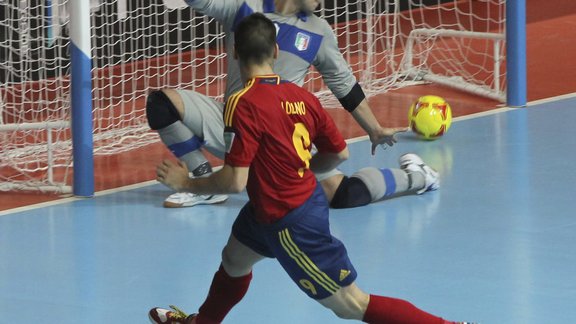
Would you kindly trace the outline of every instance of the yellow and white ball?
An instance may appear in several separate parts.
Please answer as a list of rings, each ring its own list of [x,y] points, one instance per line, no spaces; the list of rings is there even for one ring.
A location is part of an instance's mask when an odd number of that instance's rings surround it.
[[[412,104],[409,110],[409,117],[410,129],[425,139],[432,140],[442,136],[447,132],[451,125],[452,117],[451,107],[444,99],[438,96],[431,95],[427,95],[421,97]]]

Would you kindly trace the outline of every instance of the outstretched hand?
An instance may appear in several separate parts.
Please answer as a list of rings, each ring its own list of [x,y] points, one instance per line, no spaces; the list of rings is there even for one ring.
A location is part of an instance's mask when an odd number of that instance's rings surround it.
[[[407,127],[398,127],[396,128],[381,128],[375,133],[369,135],[370,140],[372,143],[372,149],[371,151],[372,155],[375,155],[376,148],[381,145],[393,146],[397,141],[395,137],[395,134],[408,131],[410,129]]]
[[[181,161],[179,161],[176,163],[170,160],[165,160],[157,166],[156,171],[157,176],[156,180],[176,191],[182,191],[186,189],[187,182],[189,178],[188,173],[189,172],[186,164]]]

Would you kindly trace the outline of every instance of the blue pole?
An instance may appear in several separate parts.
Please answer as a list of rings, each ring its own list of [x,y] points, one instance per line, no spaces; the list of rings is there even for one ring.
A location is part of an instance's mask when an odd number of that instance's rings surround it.
[[[89,1],[81,0],[70,0],[70,34],[71,42],[70,46],[71,58],[71,93],[73,160],[73,192],[75,196],[90,197],[94,195],[94,171],[92,125],[92,93],[90,26],[90,8]]]
[[[527,76],[526,71],[527,67],[526,54],[526,4],[525,0],[508,0],[506,3],[506,40],[507,52],[506,56],[507,68],[507,104],[511,107],[525,107],[527,103]]]

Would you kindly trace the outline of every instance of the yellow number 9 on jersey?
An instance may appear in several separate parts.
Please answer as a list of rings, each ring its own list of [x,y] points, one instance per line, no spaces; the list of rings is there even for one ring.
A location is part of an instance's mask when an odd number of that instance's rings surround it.
[[[313,157],[309,149],[311,145],[310,136],[308,131],[306,127],[303,123],[296,123],[295,126],[292,138],[293,140],[293,144],[300,159],[305,163],[305,167],[298,169],[298,173],[300,177],[303,177],[305,169],[308,169],[310,164],[310,159]]]

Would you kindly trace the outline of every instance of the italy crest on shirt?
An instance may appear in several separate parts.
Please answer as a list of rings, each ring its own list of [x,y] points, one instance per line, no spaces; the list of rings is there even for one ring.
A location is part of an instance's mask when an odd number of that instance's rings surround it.
[[[304,51],[308,48],[310,40],[310,36],[301,32],[298,32],[296,36],[295,45],[296,48],[300,51]]]

